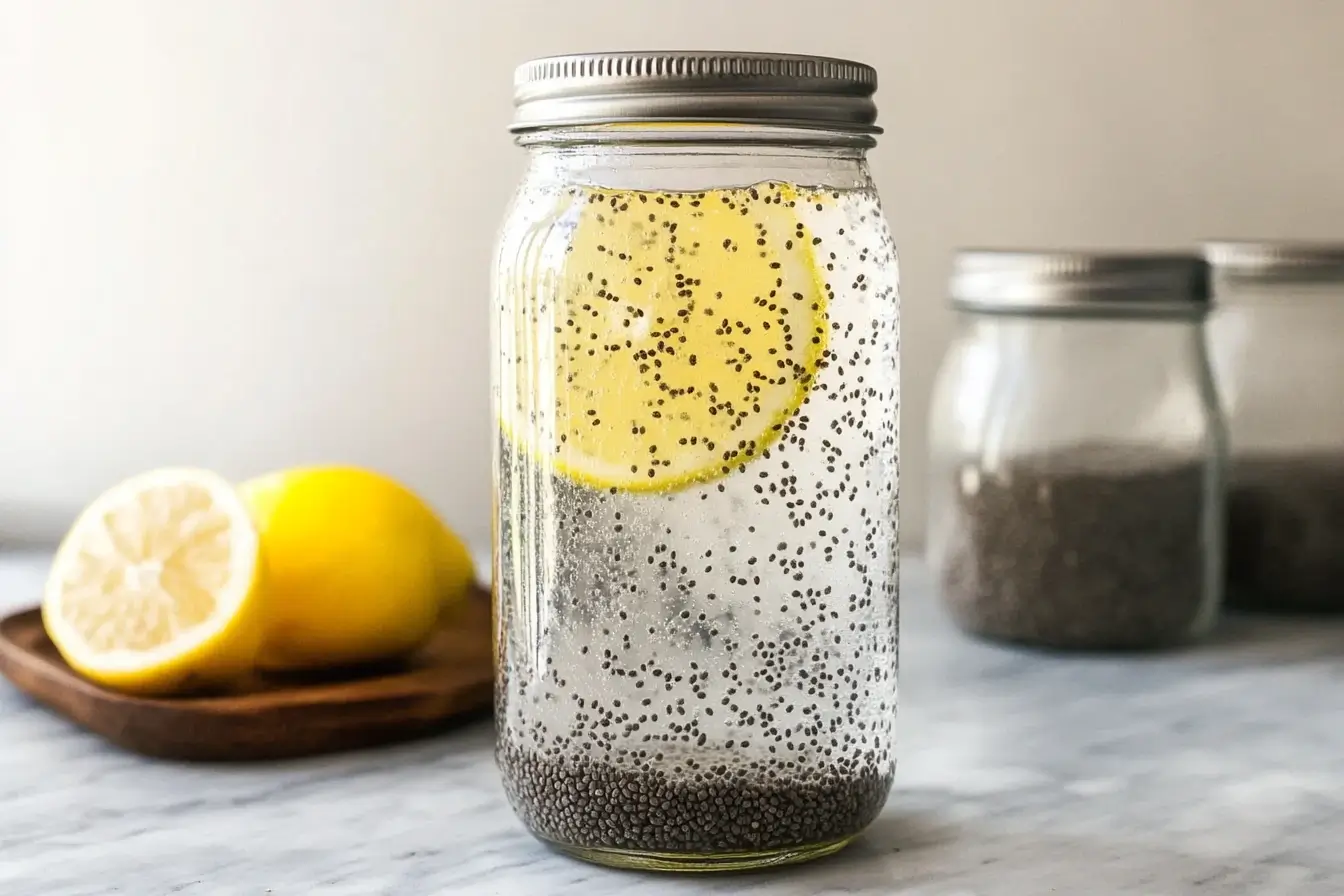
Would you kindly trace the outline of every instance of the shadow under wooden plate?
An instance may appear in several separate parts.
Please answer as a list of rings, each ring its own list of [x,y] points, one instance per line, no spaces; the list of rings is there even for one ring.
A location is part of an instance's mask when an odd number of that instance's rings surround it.
[[[488,594],[481,591],[415,655],[403,663],[315,676],[259,677],[234,693],[166,698],[140,698],[109,691],[80,677],[65,663],[44,631],[38,609],[24,611],[0,620],[0,672],[23,692],[72,721],[122,747],[148,756],[193,761],[247,761],[300,757],[404,741],[441,731],[457,722],[482,715],[492,702],[491,614]]]

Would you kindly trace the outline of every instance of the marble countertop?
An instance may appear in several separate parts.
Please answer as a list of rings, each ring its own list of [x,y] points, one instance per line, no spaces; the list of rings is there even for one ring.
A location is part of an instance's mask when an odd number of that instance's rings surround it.
[[[955,634],[934,604],[923,567],[909,562],[904,583],[901,754],[897,785],[882,815],[858,843],[831,860],[765,874],[686,878],[632,874],[591,867],[549,852],[527,835],[509,811],[492,765],[490,725],[482,723],[413,745],[321,759],[253,766],[194,766],[144,760],[104,745],[0,685],[0,891],[17,896],[161,895],[426,896],[430,894],[637,896],[660,894],[904,894],[908,896],[1040,896],[1047,893],[1152,896],[1335,896],[1344,891],[1344,622],[1232,620],[1204,647],[1161,656],[1072,658],[1034,654],[974,643]],[[45,557],[11,556],[0,563],[0,605],[31,603],[44,573]]]

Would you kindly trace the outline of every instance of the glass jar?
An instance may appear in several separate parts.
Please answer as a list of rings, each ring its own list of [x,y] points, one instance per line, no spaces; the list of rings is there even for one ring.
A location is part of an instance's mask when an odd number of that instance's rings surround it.
[[[499,429],[496,456],[497,759],[511,804],[535,836],[581,858],[622,867],[735,870],[803,860],[839,850],[876,816],[892,783],[897,658],[898,276],[893,244],[864,157],[873,139],[875,73],[864,65],[820,58],[737,54],[620,53],[543,60],[522,66],[517,77],[517,140],[529,150],[529,164],[502,229],[493,278],[493,399]]]
[[[1223,428],[1201,329],[1208,305],[1207,270],[1199,259],[1184,256],[966,251],[957,257],[950,292],[962,320],[936,380],[930,422],[929,559],[950,616],[969,633],[991,639],[1062,649],[1143,649],[1180,643],[1209,630],[1219,608],[1222,555],[1221,492],[1225,454]]]
[[[1241,608],[1292,611],[1344,611],[1344,356],[1339,337],[1344,331],[1344,245],[1224,242],[1206,246],[1214,280],[1216,308],[1209,322],[1209,341],[1215,376],[1228,420],[1229,450],[1227,586],[1229,604]]]

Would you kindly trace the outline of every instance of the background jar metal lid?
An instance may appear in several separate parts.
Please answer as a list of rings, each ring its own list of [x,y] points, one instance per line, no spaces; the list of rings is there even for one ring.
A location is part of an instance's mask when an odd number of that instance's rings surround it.
[[[533,60],[518,67],[514,77],[515,133],[548,128],[643,122],[733,124],[755,124],[821,129],[864,135],[879,134],[873,97],[877,86],[876,70],[858,62],[826,57],[782,54],[678,51],[579,53]]]
[[[1264,282],[1344,282],[1344,243],[1273,241],[1213,241],[1205,244],[1204,253],[1215,275],[1233,280]]]
[[[985,313],[1118,318],[1197,317],[1208,311],[1210,291],[1207,263],[1197,255],[1168,253],[1101,253],[1062,251],[964,250],[956,255],[950,288],[953,307]]]

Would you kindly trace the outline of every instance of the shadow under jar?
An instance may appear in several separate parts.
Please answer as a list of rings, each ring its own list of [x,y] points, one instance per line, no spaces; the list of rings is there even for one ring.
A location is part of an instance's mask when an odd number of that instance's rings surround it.
[[[840,849],[876,817],[892,784],[897,689],[899,328],[896,257],[864,156],[875,135],[872,68],[835,59],[747,54],[618,53],[540,60],[518,70],[514,130],[530,161],[502,228],[493,276],[493,403],[499,430],[495,459],[494,574],[497,621],[497,759],[509,800],[535,836],[579,858],[617,866],[686,870],[754,868],[809,859]]]
[[[1279,611],[1344,612],[1344,343],[1344,245],[1221,241],[1206,246],[1215,288],[1216,308],[1209,322],[1209,343],[1216,381],[1228,421],[1229,449],[1227,603],[1238,608]]]
[[[1206,632],[1214,622],[1221,596],[1224,435],[1201,328],[1209,305],[1206,267],[1197,257],[1034,252],[962,252],[956,259],[950,292],[961,323],[936,379],[930,423],[930,496],[928,552],[946,607],[963,630],[990,639],[1061,649],[1144,649],[1179,644]]]

